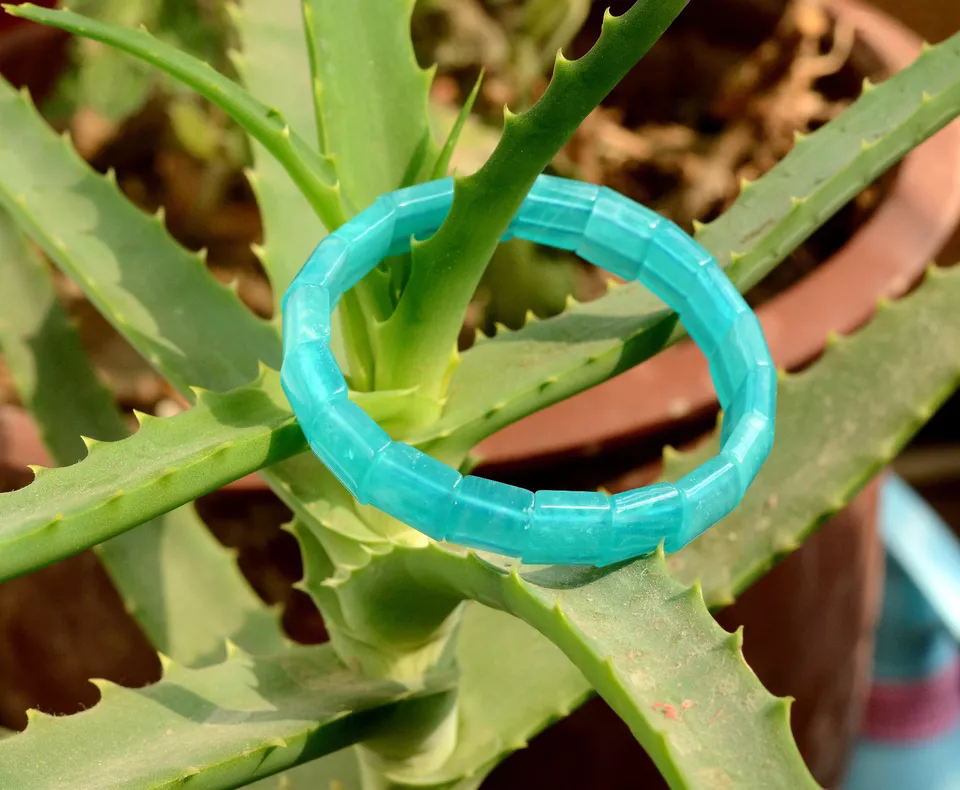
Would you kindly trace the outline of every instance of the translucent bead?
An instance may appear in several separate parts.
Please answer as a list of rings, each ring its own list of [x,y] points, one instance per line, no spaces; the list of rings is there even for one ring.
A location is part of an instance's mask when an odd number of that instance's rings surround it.
[[[773,368],[770,353],[758,321],[752,313],[744,313],[737,316],[732,325],[710,359],[710,370],[720,403],[725,406],[731,402],[732,395],[740,388],[749,372],[761,368]]]
[[[331,334],[331,305],[329,291],[322,286],[312,285],[302,285],[288,291],[284,298],[282,311],[283,321],[283,355],[287,355],[294,344],[307,343],[319,341],[328,342]]]
[[[703,266],[714,262],[708,253],[672,222],[664,220],[657,228],[648,248],[646,257],[638,278],[674,310],[681,313],[685,302],[685,298],[699,287],[698,277]]]
[[[510,233],[530,241],[544,243],[558,249],[575,250],[579,244],[590,217],[598,190],[595,185],[578,182],[574,188],[569,188],[564,180],[549,176],[540,176],[509,226]]]
[[[449,528],[446,534],[446,540],[475,548],[480,548],[519,557],[525,548],[532,517],[534,496],[529,490],[474,476],[465,476],[456,489],[454,505],[449,515]]]
[[[326,341],[315,341],[295,346],[287,355],[283,361],[281,369],[281,383],[287,397],[296,413],[310,413],[317,409],[319,405],[332,399],[345,397],[347,391],[346,382]]]
[[[676,551],[697,537],[708,528],[732,511],[743,496],[736,462],[723,451],[718,456],[708,461],[692,472],[678,480],[676,484],[684,499],[684,526],[678,535],[669,537],[665,545],[666,551]]]
[[[723,440],[723,452],[737,462],[741,490],[745,491],[751,485],[764,462],[771,452],[774,439],[773,420],[756,412],[751,412],[734,424],[729,436]]]
[[[777,372],[773,367],[761,366],[750,372],[725,407],[721,439],[724,444],[740,420],[752,412],[771,419],[775,416]]]
[[[702,266],[697,275],[698,287],[683,297],[682,305],[679,311],[680,319],[690,335],[706,357],[711,358],[739,315],[751,312],[749,307],[724,273],[716,265]]]
[[[637,204],[627,200],[609,188],[601,188],[581,241],[576,251],[585,260],[628,280],[637,279],[646,256],[648,245],[662,219],[659,215]]]
[[[294,280],[291,289],[306,285],[314,285],[327,287],[334,301],[338,300],[342,292],[342,285],[350,257],[349,246],[345,240],[336,236],[326,236],[315,249]]]
[[[338,228],[333,235],[347,243],[351,249],[347,265],[341,267],[336,280],[330,285],[340,293],[344,293],[355,285],[379,262],[385,257],[393,242],[396,219],[396,213],[392,196],[381,196],[367,209]]]
[[[361,488],[366,501],[404,523],[437,540],[443,540],[448,526],[447,517],[454,500],[455,490],[462,478],[457,471],[404,443],[392,442],[378,453]]]
[[[612,513],[610,499],[600,492],[589,492],[542,490],[535,493],[533,516],[529,539],[522,556],[525,562],[535,564],[594,564],[599,561],[603,545],[609,538],[609,533],[612,527]]]
[[[305,433],[312,450],[355,498],[360,494],[360,485],[370,469],[376,455],[391,442],[390,438],[359,406],[348,400],[343,399],[333,401],[320,411]]]
[[[452,203],[454,184],[452,176],[442,179],[398,190],[392,194],[396,212],[396,223],[394,229],[394,239],[389,254],[399,254],[409,250],[411,237],[415,236],[419,239],[424,239],[438,229],[448,214]]]
[[[669,483],[659,483],[617,494],[612,497],[612,529],[601,564],[607,564],[654,551],[665,537],[680,532],[683,520],[683,509],[682,500],[676,485]]]

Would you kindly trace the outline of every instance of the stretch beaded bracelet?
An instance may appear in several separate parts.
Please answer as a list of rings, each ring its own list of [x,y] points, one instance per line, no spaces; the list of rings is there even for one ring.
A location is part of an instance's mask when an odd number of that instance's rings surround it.
[[[538,564],[609,564],[651,552],[662,542],[669,553],[683,547],[737,506],[772,448],[777,376],[758,320],[711,256],[676,225],[610,189],[550,176],[539,176],[503,238],[517,237],[575,252],[589,262],[629,280],[638,279],[672,308],[706,357],[724,414],[720,453],[675,483],[660,483],[610,496],[597,492],[543,490],[535,492],[471,475],[465,476],[407,444],[393,440],[363,410],[348,399],[346,382],[330,349],[331,313],[342,295],[385,257],[409,250],[411,237],[423,238],[438,229],[452,204],[453,184],[449,177],[386,194],[321,242],[284,295],[282,384],[311,448],[359,502],[372,505],[434,539],[487,550]]]

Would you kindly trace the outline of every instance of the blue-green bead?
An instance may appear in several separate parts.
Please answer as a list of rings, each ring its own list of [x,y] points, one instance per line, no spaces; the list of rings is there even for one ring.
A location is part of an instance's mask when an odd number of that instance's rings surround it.
[[[345,397],[347,392],[346,382],[327,343],[322,340],[295,346],[284,359],[281,370],[281,384],[295,412],[310,413],[316,408],[314,404],[324,403],[333,399]]]
[[[646,256],[649,243],[656,229],[663,220],[659,215],[631,201],[624,200],[622,196],[608,188],[601,188],[599,192],[581,241],[576,250],[582,258],[627,280],[633,280],[637,278]]]
[[[731,402],[732,396],[741,386],[748,375],[760,368],[773,368],[772,360],[759,323],[752,313],[744,313],[737,316],[709,361],[710,370],[720,403],[725,409]]]
[[[723,450],[728,457],[735,459],[738,465],[740,484],[744,492],[754,480],[762,465],[771,452],[774,440],[773,417],[768,417],[757,412],[750,412],[731,425],[730,435],[723,441]]]
[[[707,265],[715,265],[712,257],[672,222],[665,220],[658,226],[649,246],[639,279],[674,310],[681,313],[690,294],[700,287],[698,280],[701,269]]]
[[[534,508],[529,540],[523,554],[523,561],[535,564],[596,564],[602,556],[602,549],[609,535],[612,524],[612,512],[610,499],[604,494],[596,492],[541,490],[534,494]]]
[[[443,540],[448,527],[447,516],[453,504],[456,489],[462,478],[457,471],[404,443],[392,442],[378,453],[362,485],[362,497],[371,504],[434,539]]]
[[[340,399],[328,403],[325,409],[318,414],[305,433],[311,449],[354,497],[361,496],[360,485],[368,473],[377,454],[391,442],[390,437],[357,405],[346,399]]]
[[[386,256],[393,242],[396,219],[396,213],[392,197],[388,195],[379,198],[364,212],[352,218],[335,231],[332,235],[344,241],[350,247],[350,255],[347,264],[342,267],[331,287],[340,293],[344,293],[358,283],[371,269],[370,261],[378,262]]]
[[[331,319],[332,309],[329,291],[321,285],[301,285],[288,291],[284,298],[283,311],[283,353],[285,357],[290,352],[293,345],[320,341],[328,343],[331,333]]]
[[[731,398],[725,409],[721,434],[721,442],[725,443],[736,426],[745,416],[754,412],[771,419],[775,416],[776,406],[776,390],[777,376],[776,369],[771,366],[760,366],[747,376]]]
[[[603,564],[607,564],[654,551],[663,538],[679,531],[683,522],[683,502],[676,485],[672,483],[658,483],[652,485],[616,494],[612,498],[612,528]]]
[[[304,285],[314,285],[327,287],[335,302],[343,292],[342,284],[345,280],[351,257],[348,243],[342,238],[335,236],[328,236],[317,246],[290,286],[291,290]]]
[[[528,490],[491,480],[473,476],[465,476],[456,488],[454,505],[449,514],[449,528],[446,533],[445,540],[468,546],[520,556],[525,548],[532,517],[534,495]]]
[[[666,539],[665,550],[676,551],[697,537],[708,528],[728,514],[737,506],[743,494],[735,460],[726,453],[722,452],[679,480],[676,485],[684,500],[684,524],[680,534]]]
[[[591,215],[598,190],[595,185],[578,182],[572,188],[566,186],[566,180],[548,176],[541,176],[510,224],[509,231],[520,238],[549,245],[557,249],[575,250],[579,244]]]
[[[401,189],[393,193],[393,200],[396,211],[393,243],[389,254],[399,254],[410,249],[411,236],[422,240],[437,230],[448,215],[452,201],[454,185],[452,176],[442,179]]]

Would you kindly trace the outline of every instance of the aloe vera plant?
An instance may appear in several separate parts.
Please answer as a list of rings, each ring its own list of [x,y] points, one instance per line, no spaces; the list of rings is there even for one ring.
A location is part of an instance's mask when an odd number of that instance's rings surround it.
[[[767,693],[741,657],[741,633],[726,634],[711,616],[845,504],[960,383],[960,273],[933,268],[915,293],[880,308],[865,329],[831,343],[824,357],[802,373],[781,376],[778,442],[742,506],[694,543],[666,559],[661,553],[607,569],[517,566],[494,556],[438,544],[354,500],[310,453],[279,387],[280,319],[261,321],[166,232],[162,218],[143,215],[49,128],[27,97],[0,81],[0,343],[17,387],[61,467],[36,470],[33,484],[0,497],[0,579],[8,580],[95,545],[123,599],[163,659],[163,679],[139,691],[98,682],[102,700],[90,710],[62,719],[31,711],[26,731],[0,740],[0,786],[24,788],[260,787],[473,788],[509,753],[596,690],[623,719],[673,788],[815,787],[789,733],[789,701]],[[639,0],[619,17],[608,13],[594,49],[576,62],[558,54],[550,87],[527,112],[505,115],[503,135],[486,165],[456,183],[453,208],[438,233],[366,277],[341,302],[335,346],[355,400],[390,433],[457,467],[466,466],[472,446],[501,427],[640,363],[684,335],[673,313],[635,284],[456,352],[456,340],[468,301],[513,213],[536,178],[573,132],[683,9],[687,0]],[[264,220],[264,242],[257,250],[278,301],[316,242],[384,192],[445,173],[460,125],[443,141],[434,138],[427,99],[432,74],[418,66],[408,32],[414,0],[284,0],[230,7],[240,49],[232,57],[243,86],[148,33],[25,4],[6,11],[105,43],[180,80],[229,114],[252,140],[252,182]],[[698,235],[742,290],[757,282],[860,189],[960,112],[960,33],[865,94],[842,115],[806,139]],[[301,584],[323,613],[332,642],[316,649],[293,645],[195,514],[192,499],[257,469],[290,508],[306,571]],[[173,418],[142,416],[132,436],[87,361],[59,305],[39,250],[80,287],[100,312],[193,406]],[[672,453],[665,468],[670,479],[686,472],[699,458]]]

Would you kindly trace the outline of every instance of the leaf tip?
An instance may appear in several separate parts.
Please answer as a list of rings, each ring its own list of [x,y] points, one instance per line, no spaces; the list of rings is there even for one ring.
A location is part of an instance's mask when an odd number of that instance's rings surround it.
[[[27,464],[27,468],[32,472],[34,476],[34,480],[36,480],[47,473],[51,468],[42,465],[34,464]]]

